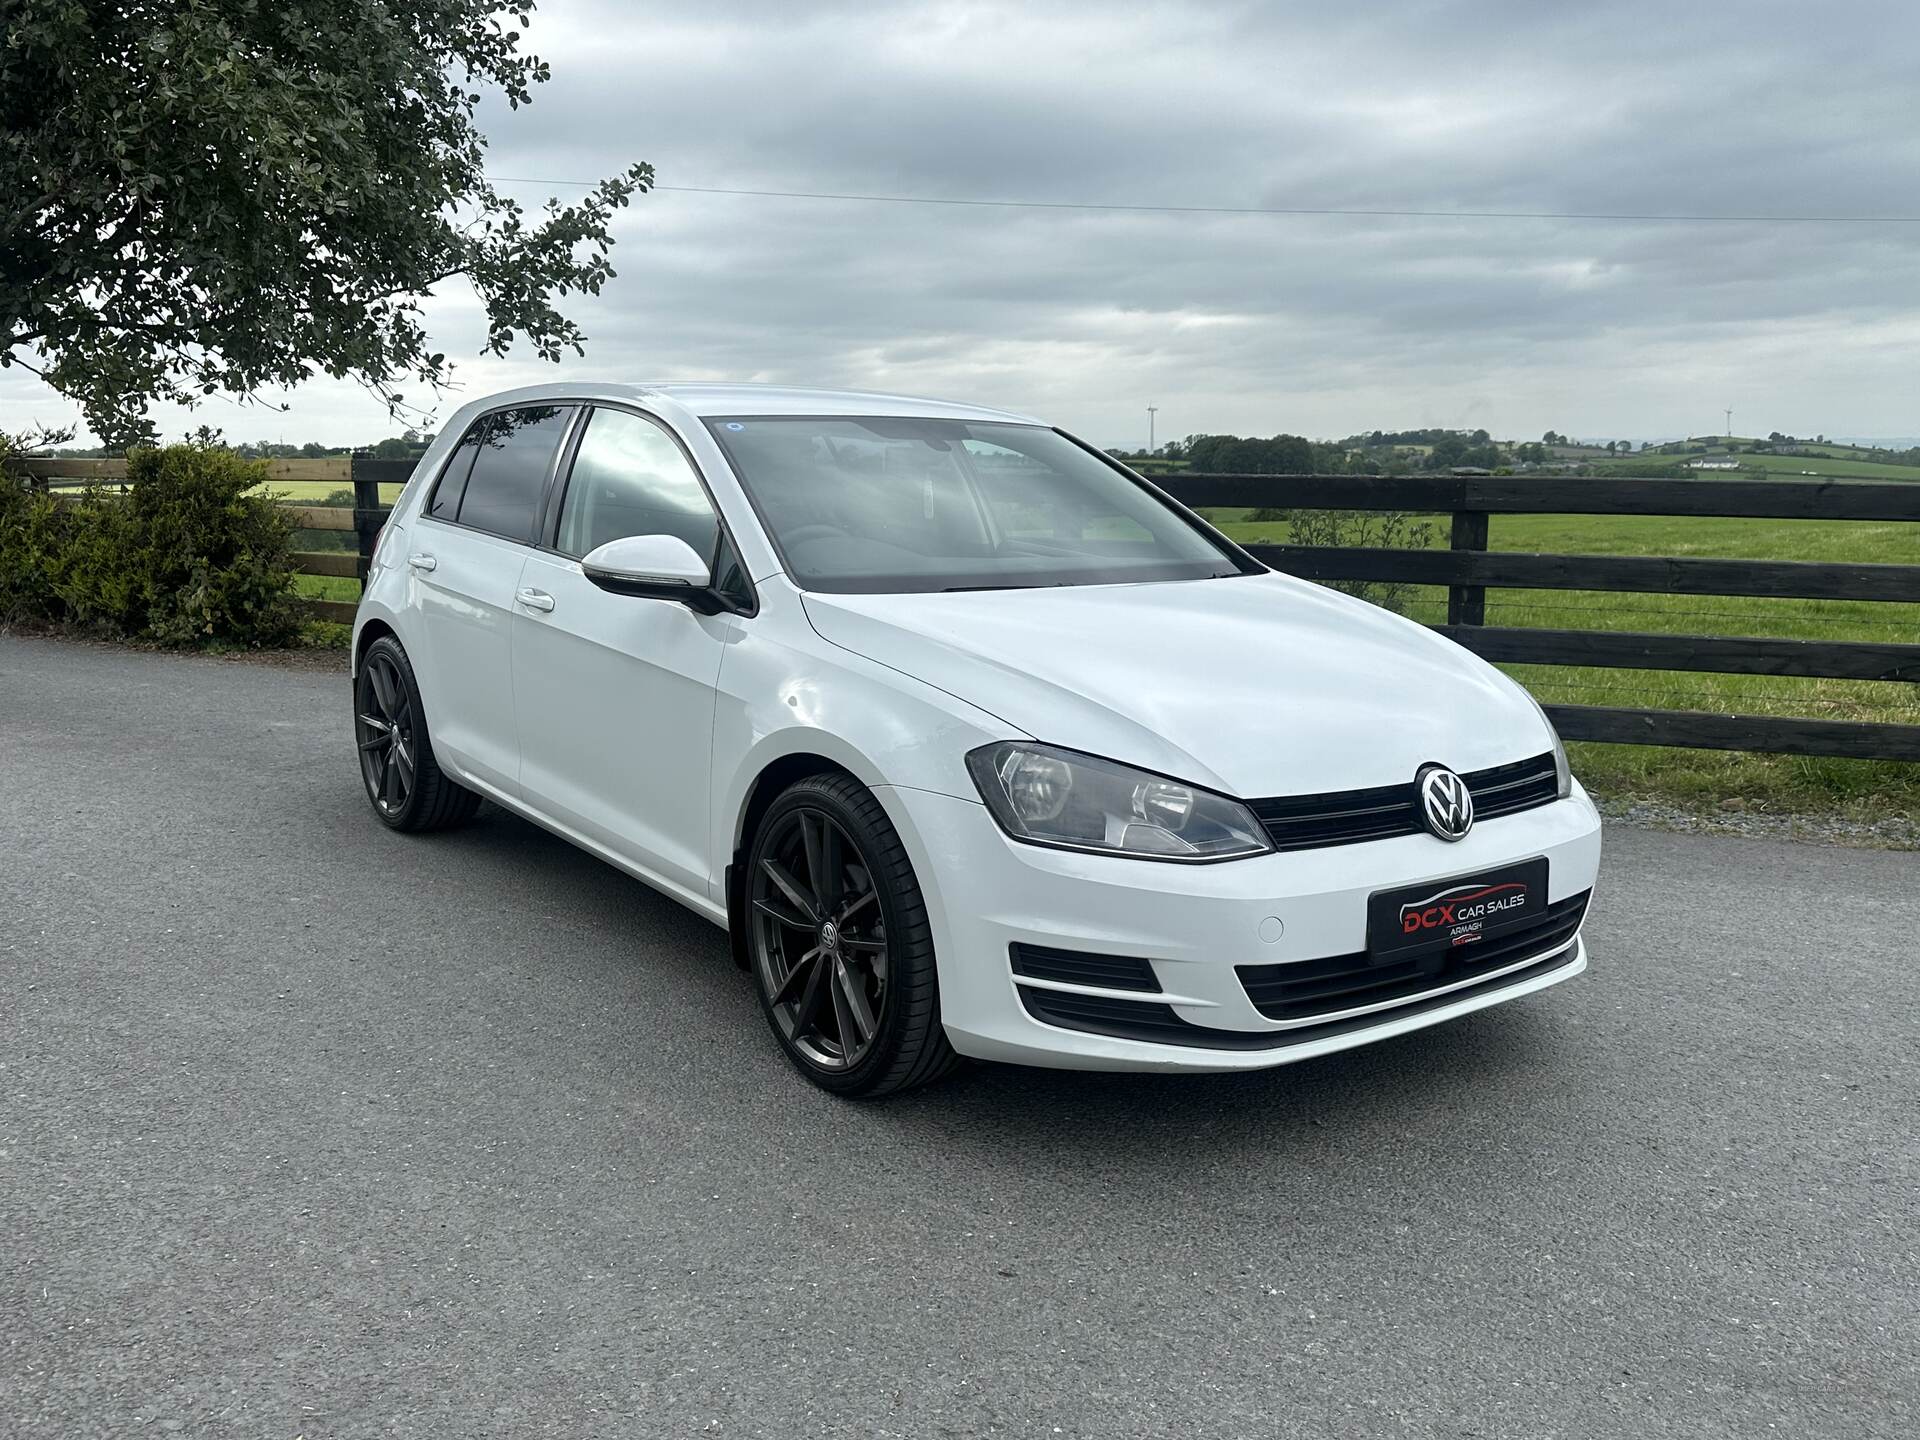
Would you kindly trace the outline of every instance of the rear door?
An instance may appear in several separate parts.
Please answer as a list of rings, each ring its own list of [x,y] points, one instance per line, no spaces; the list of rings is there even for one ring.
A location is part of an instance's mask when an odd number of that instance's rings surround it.
[[[659,423],[634,411],[595,406],[587,418],[561,489],[549,547],[532,555],[521,575],[513,641],[514,685],[520,720],[522,794],[529,805],[674,888],[702,899],[709,897],[709,785],[715,689],[724,641],[738,623],[733,615],[702,616],[679,602],[609,594],[585,579],[578,559],[606,541],[641,534],[672,534],[684,540],[711,565],[727,541],[699,474],[678,441]]]
[[[519,750],[513,701],[511,655],[514,597],[537,530],[543,498],[563,439],[576,413],[575,406],[541,405],[495,411],[479,417],[456,450],[407,538],[412,584],[411,604],[418,609],[426,639],[425,653],[416,664],[435,747],[462,773],[513,797],[519,794]]]

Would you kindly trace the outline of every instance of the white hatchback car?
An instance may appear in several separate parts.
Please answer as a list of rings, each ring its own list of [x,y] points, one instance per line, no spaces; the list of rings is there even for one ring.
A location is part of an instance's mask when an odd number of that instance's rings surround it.
[[[726,927],[781,1045],[805,1076],[841,1094],[882,1095],[940,1076],[961,1056],[1086,1069],[1223,1071],[1276,1065],[1414,1030],[1553,985],[1586,968],[1580,931],[1600,860],[1600,823],[1539,706],[1500,672],[1413,622],[1266,568],[1147,482],[1070,435],[1016,414],[895,396],[715,384],[541,386],[498,395],[461,409],[414,472],[381,535],[354,630],[358,758],[376,814],[396,830],[430,830],[471,816],[482,798],[551,830]]]

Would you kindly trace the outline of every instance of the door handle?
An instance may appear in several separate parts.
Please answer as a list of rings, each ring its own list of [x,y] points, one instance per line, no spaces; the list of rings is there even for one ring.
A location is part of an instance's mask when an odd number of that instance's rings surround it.
[[[408,557],[408,565],[416,570],[431,571],[437,568],[437,560],[432,554],[416,553]]]
[[[552,612],[555,608],[555,600],[551,595],[545,592],[529,588],[523,588],[516,593],[517,602],[530,609],[542,612]]]

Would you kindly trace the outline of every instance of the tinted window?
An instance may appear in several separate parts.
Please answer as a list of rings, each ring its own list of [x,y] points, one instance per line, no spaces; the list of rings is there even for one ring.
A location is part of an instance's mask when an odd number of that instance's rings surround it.
[[[781,552],[789,575],[804,588],[832,592],[906,592],[1190,580],[1241,574],[1242,564],[1201,528],[1120,471],[1057,432],[1029,425],[890,417],[743,417],[708,422]]]
[[[473,463],[455,518],[461,524],[515,540],[532,540],[548,467],[573,413],[571,407],[539,406],[483,415],[463,443],[476,445]]]
[[[572,465],[561,513],[557,548],[565,554],[580,557],[608,541],[635,535],[668,534],[686,541],[704,561],[713,558],[718,527],[716,516],[693,467],[672,437],[659,425],[623,410],[595,409]]]
[[[428,506],[427,513],[434,518],[452,522],[456,519],[473,460],[479,445],[477,434],[470,431],[451,456],[444,469]]]

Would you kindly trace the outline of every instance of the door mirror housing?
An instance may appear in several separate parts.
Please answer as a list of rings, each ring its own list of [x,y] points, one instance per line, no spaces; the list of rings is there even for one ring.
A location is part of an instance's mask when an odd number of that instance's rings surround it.
[[[676,601],[708,615],[727,608],[713,588],[709,566],[690,545],[678,537],[664,534],[650,534],[625,537],[609,541],[590,551],[580,562],[585,577],[597,587],[615,594]]]

